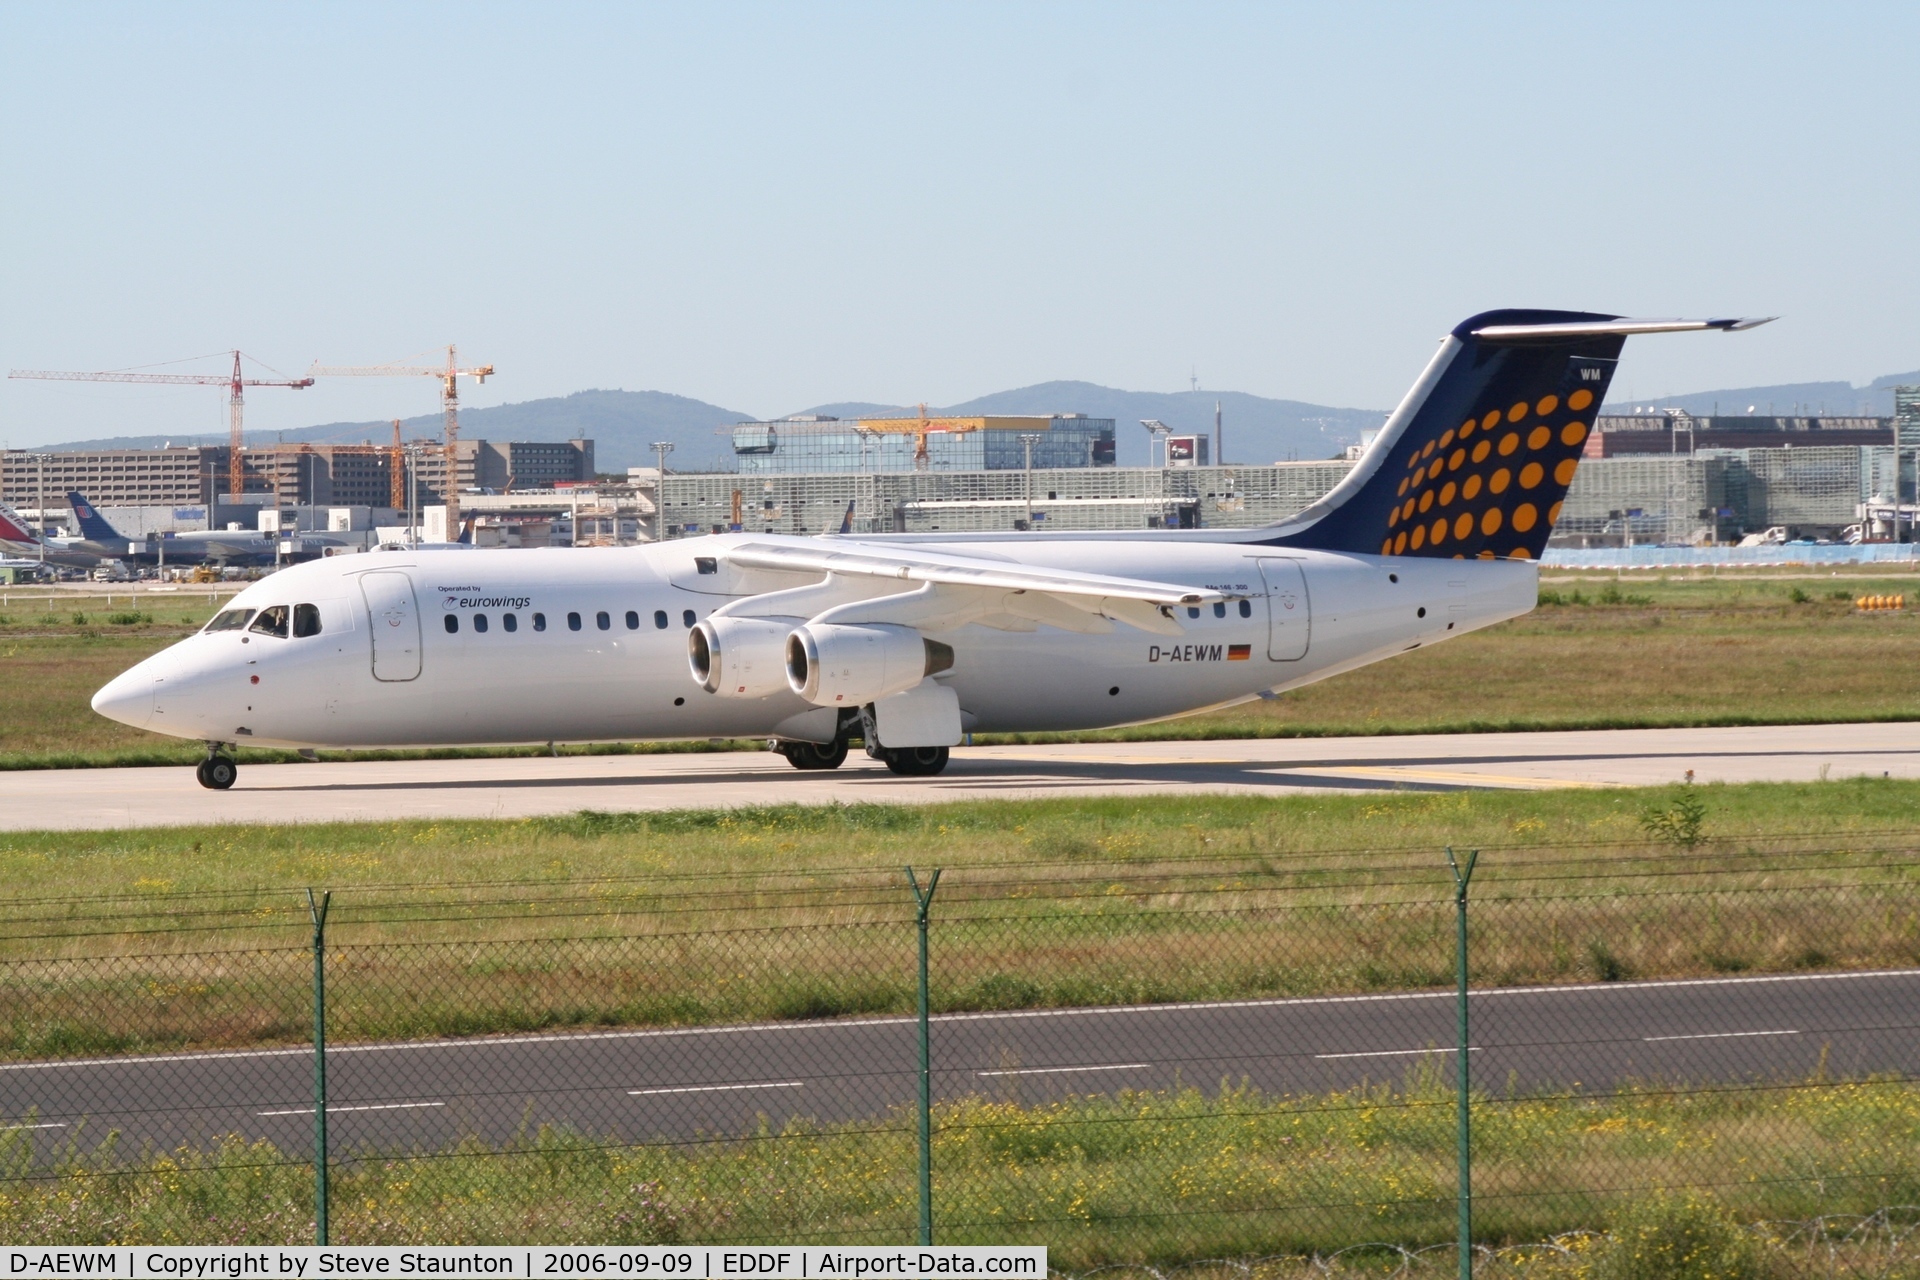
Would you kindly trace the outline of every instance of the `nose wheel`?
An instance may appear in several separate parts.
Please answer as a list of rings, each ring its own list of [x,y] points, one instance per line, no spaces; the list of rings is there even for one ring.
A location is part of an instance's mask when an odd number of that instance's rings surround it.
[[[196,767],[196,779],[202,786],[210,789],[225,790],[232,787],[237,777],[237,766],[233,758],[220,754],[212,754]]]

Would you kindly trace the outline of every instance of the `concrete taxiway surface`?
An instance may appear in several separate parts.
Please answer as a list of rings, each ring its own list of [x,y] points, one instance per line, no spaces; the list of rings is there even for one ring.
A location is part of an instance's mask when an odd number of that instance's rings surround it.
[[[771,752],[245,765],[232,791],[203,790],[186,767],[0,772],[0,829],[98,829],[226,822],[279,823],[452,818],[517,818],[582,810],[644,810],[792,803],[925,802],[1203,791],[1266,794],[1348,791],[1639,786],[1678,781],[1690,769],[1698,782],[1801,781],[1861,775],[1920,778],[1920,723],[958,747],[946,772],[932,779],[898,778],[856,751],[837,772],[799,772]]]
[[[442,1149],[470,1134],[498,1143],[550,1123],[627,1141],[752,1132],[757,1120],[886,1121],[916,1095],[917,1030],[912,1018],[889,1017],[332,1046],[328,1064],[330,1129],[337,1148]],[[1607,1090],[1614,1082],[1659,1080],[1678,1086],[1913,1075],[1919,970],[1480,990],[1473,995],[1473,1073],[1496,1088]],[[1024,1100],[1247,1081],[1272,1094],[1312,1092],[1402,1080],[1424,1064],[1450,1076],[1456,1034],[1454,993],[1445,990],[1336,997],[947,1015],[932,1021],[936,1094]],[[0,1127],[31,1127],[39,1152],[118,1131],[123,1149],[164,1148],[234,1132],[300,1151],[312,1126],[311,1049],[292,1048],[0,1064]]]

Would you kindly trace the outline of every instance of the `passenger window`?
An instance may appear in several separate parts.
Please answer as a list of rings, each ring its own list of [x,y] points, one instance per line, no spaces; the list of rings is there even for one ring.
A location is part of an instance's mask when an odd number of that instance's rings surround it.
[[[1224,602],[1216,602],[1213,606],[1213,613],[1216,618],[1224,618],[1226,615],[1226,606]]]
[[[1196,619],[1200,616],[1200,611],[1198,607],[1190,606],[1187,609],[1188,617]]]
[[[310,604],[299,604],[294,607],[292,627],[294,637],[303,638],[320,634],[322,630],[320,615],[317,606]]]
[[[204,631],[211,632],[242,629],[253,615],[251,608],[236,608],[220,612],[205,626]],[[660,624],[664,626],[664,613]]]
[[[289,606],[273,606],[260,611],[248,630],[254,633],[284,638],[289,634]]]
[[[654,614],[654,622],[657,629],[666,629],[669,625],[669,619],[667,613],[663,610],[657,610]]]
[[[533,629],[537,632],[543,632],[546,628],[546,621],[544,613],[536,612],[533,616]]]
[[[683,624],[686,628],[691,628],[695,625],[696,619],[695,611],[689,609],[684,611],[682,616]]]
[[[628,630],[635,630],[639,629],[640,623],[640,618],[638,612],[630,610],[625,613],[625,625]]]
[[[479,633],[485,633],[489,627],[489,623],[488,616],[483,613],[476,613],[472,619],[473,629]]]
[[[596,624],[599,629],[604,631],[610,629],[611,621],[609,613],[605,611],[598,611],[596,614]]]
[[[567,619],[569,629],[573,631],[577,631],[581,630],[582,624],[580,614],[576,612],[568,612]]]
[[[456,614],[448,614],[444,616],[443,622],[445,631],[449,634],[454,634],[458,632],[459,628],[459,620]]]
[[[1252,607],[1250,601],[1242,599],[1239,603],[1239,613],[1242,618],[1250,618],[1252,614]]]
[[[502,620],[502,624],[505,630],[510,633],[517,631],[517,619],[515,614],[509,612],[503,615]]]

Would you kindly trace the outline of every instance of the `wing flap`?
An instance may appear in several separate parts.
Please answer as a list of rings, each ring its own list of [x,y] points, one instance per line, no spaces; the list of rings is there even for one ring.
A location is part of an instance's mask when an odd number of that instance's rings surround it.
[[[1058,597],[1075,597],[1074,604],[1091,612],[1107,613],[1109,604],[1144,604],[1157,614],[1160,607],[1203,604],[1227,598],[1217,591],[1175,584],[1000,563],[966,557],[920,552],[836,549],[749,543],[723,553],[728,563],[745,568],[815,572],[1017,592],[1041,592]]]

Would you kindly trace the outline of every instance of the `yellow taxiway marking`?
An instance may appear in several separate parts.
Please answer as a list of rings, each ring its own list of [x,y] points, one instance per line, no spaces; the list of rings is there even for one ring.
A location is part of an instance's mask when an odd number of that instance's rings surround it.
[[[1505,787],[1526,789],[1598,788],[1611,785],[1580,780],[1516,776],[1477,772],[1443,770],[1396,766],[1275,766],[1261,772],[1286,772],[1335,777],[1345,776]]]

